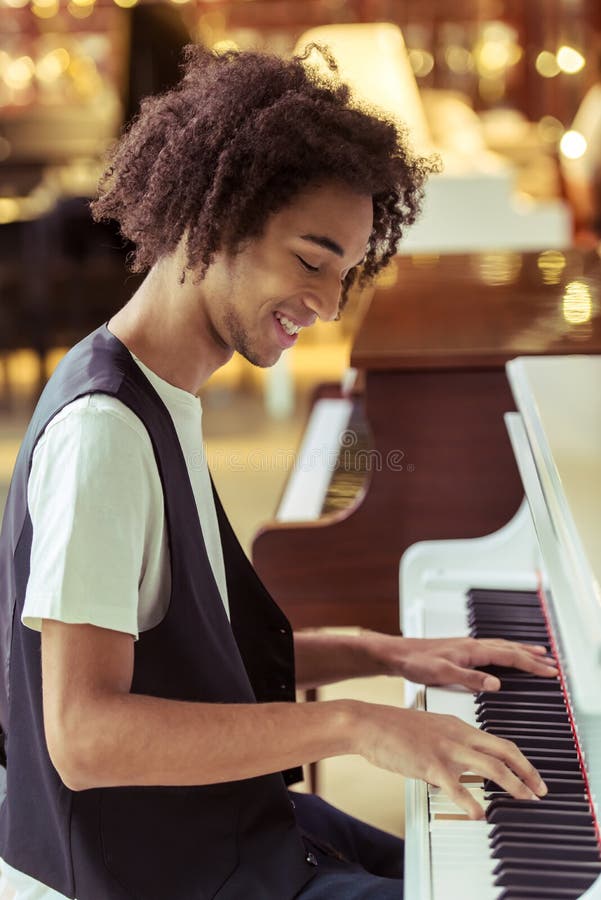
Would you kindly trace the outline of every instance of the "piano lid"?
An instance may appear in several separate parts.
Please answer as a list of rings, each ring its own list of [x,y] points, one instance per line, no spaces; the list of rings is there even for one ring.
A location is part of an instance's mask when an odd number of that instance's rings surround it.
[[[507,372],[523,425],[521,444],[518,427],[509,422],[527,495],[530,502],[553,598],[553,607],[560,629],[567,673],[576,704],[588,713],[601,714],[601,694],[599,690],[601,671],[601,390],[601,356],[596,356],[521,357],[508,363]]]

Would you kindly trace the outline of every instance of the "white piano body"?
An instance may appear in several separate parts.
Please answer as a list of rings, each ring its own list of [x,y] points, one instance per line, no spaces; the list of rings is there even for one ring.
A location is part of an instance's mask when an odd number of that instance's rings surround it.
[[[465,592],[473,587],[518,590],[541,590],[547,605],[569,704],[584,762],[598,832],[601,808],[601,394],[601,357],[567,356],[559,357],[525,357],[508,363],[508,375],[519,412],[505,416],[527,498],[514,518],[498,532],[475,540],[416,543],[402,557],[400,570],[401,626],[406,636],[433,637],[468,634]],[[406,791],[406,863],[405,896],[408,900],[496,900],[503,892],[495,886],[488,846],[489,823],[437,818],[437,811],[454,812],[436,788],[408,779]],[[420,708],[456,715],[476,725],[474,696],[459,689],[425,689],[408,683],[408,701]],[[601,898],[601,877],[580,897]]]

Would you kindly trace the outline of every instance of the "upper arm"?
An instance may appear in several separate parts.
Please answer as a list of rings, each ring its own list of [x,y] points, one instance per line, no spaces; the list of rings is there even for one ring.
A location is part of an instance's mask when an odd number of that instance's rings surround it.
[[[100,704],[112,695],[129,693],[133,676],[134,638],[129,634],[84,624],[68,624],[58,621],[45,619],[42,623],[42,674],[44,727],[49,752],[54,765],[67,783],[81,760],[86,758],[94,739],[94,723]]]
[[[33,529],[30,571],[22,617],[24,625],[40,630],[42,619],[53,619],[76,624],[84,623],[137,635],[141,619],[140,590],[145,583],[147,599],[159,608],[162,585],[156,578],[164,571],[162,513],[162,491],[149,437],[118,409],[108,405],[108,400],[78,408],[49,425],[34,452],[28,487],[28,503]]]

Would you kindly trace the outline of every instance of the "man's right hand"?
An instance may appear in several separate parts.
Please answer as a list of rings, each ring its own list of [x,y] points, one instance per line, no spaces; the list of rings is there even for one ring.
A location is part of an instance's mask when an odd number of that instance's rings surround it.
[[[548,791],[538,772],[511,741],[499,738],[466,724],[456,717],[374,704],[360,703],[356,710],[355,739],[355,751],[376,766],[413,778],[423,780],[444,790],[450,798],[472,818],[481,819],[484,811],[459,780],[462,773],[469,772],[492,780],[515,798],[529,800],[544,796]]]

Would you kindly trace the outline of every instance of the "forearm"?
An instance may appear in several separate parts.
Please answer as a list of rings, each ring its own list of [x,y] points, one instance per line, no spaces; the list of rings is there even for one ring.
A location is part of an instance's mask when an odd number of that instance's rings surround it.
[[[70,709],[58,734],[48,736],[53,761],[66,784],[75,790],[123,785],[194,785],[216,783],[263,775],[328,757],[353,752],[353,701],[337,701],[312,704],[273,703],[269,704],[216,704],[183,702],[133,694],[114,694],[96,698],[85,710]]]
[[[386,640],[388,636],[384,636],[368,631],[362,631],[358,634],[333,634],[324,631],[295,631],[294,638],[297,688],[305,690],[355,677],[363,677],[388,673],[388,668],[381,653],[382,639]]]

